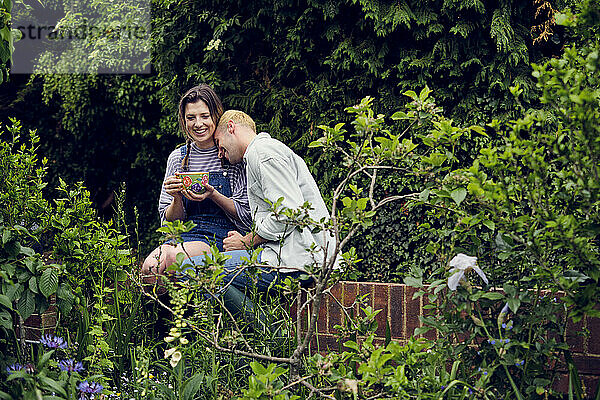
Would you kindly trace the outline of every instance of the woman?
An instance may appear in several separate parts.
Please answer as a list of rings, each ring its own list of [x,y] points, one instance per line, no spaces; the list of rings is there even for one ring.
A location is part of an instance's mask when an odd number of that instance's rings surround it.
[[[223,112],[223,106],[218,96],[208,85],[202,84],[188,90],[179,101],[178,114],[179,125],[186,140],[186,145],[176,149],[169,156],[163,185],[159,201],[159,212],[162,222],[178,220],[192,221],[197,225],[190,231],[182,235],[183,245],[162,244],[147,257],[142,266],[143,283],[152,284],[156,283],[156,276],[164,273],[166,267],[174,263],[178,253],[183,253],[191,257],[201,255],[206,252],[210,253],[210,245],[214,243],[222,252],[223,242],[229,231],[240,230],[246,232],[250,229],[251,217],[247,198],[245,169],[241,166],[223,166],[218,155],[218,151],[213,138],[216,126]],[[209,172],[209,184],[205,185],[205,192],[200,194],[184,189],[181,177],[176,174],[182,172]]]

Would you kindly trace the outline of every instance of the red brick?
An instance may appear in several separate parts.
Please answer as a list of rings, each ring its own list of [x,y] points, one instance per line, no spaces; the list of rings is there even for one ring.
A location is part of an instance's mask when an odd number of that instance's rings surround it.
[[[562,393],[568,393],[569,383],[569,378],[567,374],[558,374],[555,380],[552,388],[556,391]]]
[[[364,296],[362,308],[363,307],[369,306],[373,307],[373,284],[367,283],[360,283],[359,286],[359,297],[363,298]]]
[[[55,306],[50,306],[43,314],[33,314],[24,321],[23,327],[25,339],[31,341],[37,341],[41,338],[43,334],[50,334],[54,333],[57,326],[57,315]],[[20,335],[20,331],[17,329],[17,335]]]
[[[289,314],[292,321],[294,321],[296,320],[297,308],[296,302],[294,301],[289,308]]]
[[[420,326],[419,316],[421,315],[421,308],[420,303],[421,299],[417,298],[413,299],[413,295],[419,290],[412,287],[405,287],[405,307],[406,329],[406,333],[408,337],[414,335],[414,330]]]
[[[328,329],[329,333],[335,333],[334,326],[342,324],[342,310],[338,301],[342,301],[342,286],[340,282],[330,289],[331,294],[328,299],[329,313]]]
[[[318,313],[317,332],[322,333],[328,333],[328,324],[327,326],[328,318],[328,295],[323,295]]]
[[[583,374],[600,376],[600,357],[594,356],[589,356],[574,354],[573,359],[574,363],[577,368],[579,374]]]
[[[309,317],[312,307],[312,305],[304,305],[306,304],[306,300],[307,298],[306,293],[302,293],[301,298],[300,304],[297,306],[301,308],[300,321],[301,330],[306,331],[308,324]],[[301,307],[304,306],[304,308]]]
[[[385,284],[378,284],[374,286],[374,294],[373,296],[374,310],[382,310],[376,315],[376,319],[378,326],[376,332],[376,336],[381,337],[385,337],[386,333],[386,328],[388,320],[388,312],[389,290],[389,285]]]
[[[574,324],[570,318],[567,322],[566,333],[566,341],[570,348],[572,352],[580,353],[584,353],[584,340],[583,331],[584,325],[582,320]]]
[[[585,375],[584,374],[581,378],[586,389],[586,398],[592,399],[598,389],[600,378],[599,376]]]
[[[343,282],[343,299],[342,303],[344,307],[351,307],[355,302],[358,295],[358,284],[353,282]]]
[[[340,347],[341,347],[336,336],[328,335],[319,335],[318,337],[319,351],[321,352],[326,351],[324,352],[335,351],[339,351]]]
[[[405,286],[401,285],[392,285],[389,290],[390,296],[390,319],[391,337],[399,339],[406,339],[407,337],[404,333],[404,314],[403,310],[404,298],[404,292]]]
[[[600,355],[600,318],[587,317],[587,327],[590,332],[590,336],[588,338],[588,354]]]
[[[459,343],[463,343],[467,341],[469,338],[469,334],[465,333],[458,333],[457,335],[457,339]]]

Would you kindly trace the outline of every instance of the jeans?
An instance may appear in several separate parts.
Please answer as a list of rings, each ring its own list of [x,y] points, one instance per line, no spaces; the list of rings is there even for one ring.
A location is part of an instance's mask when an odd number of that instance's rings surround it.
[[[265,328],[267,319],[263,312],[256,308],[253,302],[247,295],[254,287],[261,292],[266,292],[277,283],[288,277],[297,279],[304,273],[300,271],[296,271],[291,273],[283,273],[267,268],[260,268],[256,274],[249,274],[247,270],[238,268],[244,264],[243,257],[250,259],[251,255],[246,250],[237,250],[222,253],[232,257],[224,262],[224,272],[222,273],[224,285],[231,283],[220,295],[225,306],[236,319],[240,317],[248,322],[256,329]],[[185,260],[182,266],[182,272],[204,264],[204,259],[205,255],[201,255]],[[300,282],[303,287],[312,284],[312,278],[305,279]],[[278,335],[281,333],[277,331],[272,333]],[[206,256],[212,258],[212,253]],[[260,253],[257,261],[260,262]],[[266,328],[271,329],[268,325]],[[211,297],[207,294],[207,298]]]

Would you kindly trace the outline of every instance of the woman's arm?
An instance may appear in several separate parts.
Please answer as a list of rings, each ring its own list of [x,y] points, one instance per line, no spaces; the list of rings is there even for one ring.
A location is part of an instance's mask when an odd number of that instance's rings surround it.
[[[181,179],[174,175],[167,178],[164,183],[164,188],[167,194],[173,197],[171,204],[165,209],[164,220],[169,221],[173,221],[178,219],[183,220],[185,217],[185,211],[183,203],[183,197],[182,193],[183,189],[183,185]]]

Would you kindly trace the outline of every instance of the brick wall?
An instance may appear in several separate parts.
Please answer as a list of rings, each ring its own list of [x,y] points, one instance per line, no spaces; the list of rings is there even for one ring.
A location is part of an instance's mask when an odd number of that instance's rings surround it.
[[[417,289],[398,284],[374,283],[341,282],[331,288],[331,293],[340,303],[328,296],[324,297],[317,325],[317,336],[312,344],[313,349],[320,351],[326,351],[332,349],[338,350],[340,345],[336,340],[334,325],[342,323],[342,312],[339,303],[348,308],[353,304],[357,296],[368,294],[367,304],[376,309],[382,310],[376,317],[378,324],[376,335],[376,341],[383,344],[385,339],[386,321],[389,326],[392,339],[400,341],[404,341],[411,337],[415,328],[421,326],[419,316],[432,311],[423,308],[425,299],[421,297],[416,299],[412,298]],[[569,321],[567,341],[572,351],[574,361],[587,390],[588,396],[594,393],[600,379],[600,319],[587,317],[575,325]],[[568,381],[565,366],[558,365],[559,378],[555,384],[555,389],[565,393],[568,389]],[[430,339],[435,339],[435,331],[430,331],[424,336]],[[584,331],[590,331],[588,336],[583,335]],[[355,305],[355,316],[357,310]]]

